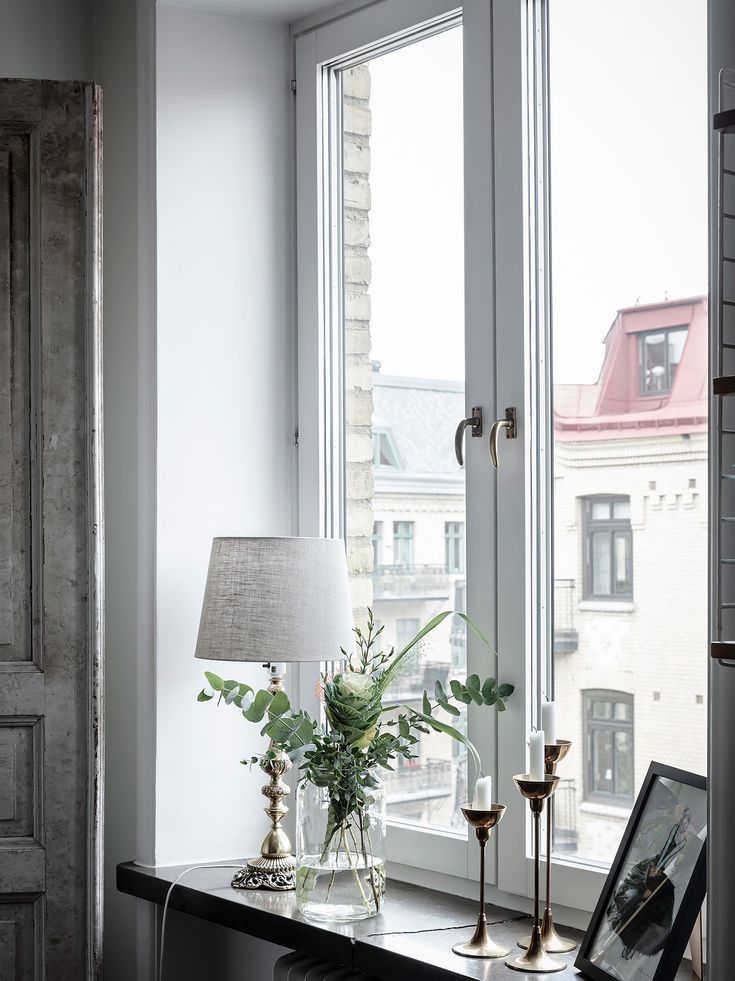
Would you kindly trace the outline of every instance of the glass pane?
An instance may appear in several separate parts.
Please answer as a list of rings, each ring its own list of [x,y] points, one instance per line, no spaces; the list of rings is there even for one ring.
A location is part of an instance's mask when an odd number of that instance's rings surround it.
[[[565,783],[564,825],[555,840],[565,859],[610,863],[626,826],[626,800],[632,804],[651,759],[706,773],[707,611],[707,180],[706,4],[699,0],[549,0],[551,237],[554,410],[554,613],[553,676],[559,716],[557,736],[572,740],[572,750],[558,770]],[[592,786],[613,795],[619,817],[584,805]],[[607,736],[590,725],[591,717],[603,725],[602,692],[609,690],[614,720]],[[603,519],[590,497],[622,498]],[[594,532],[594,519],[626,523],[611,526],[609,537]],[[594,691],[593,712],[583,712],[588,691]],[[579,121],[594,118],[593,132]],[[633,596],[634,608],[618,601]],[[630,705],[617,692],[630,693]]]
[[[464,412],[462,31],[453,28],[342,72],[345,310],[346,538],[357,623],[363,622],[367,606],[384,626],[383,649],[402,648],[432,616],[443,609],[464,609],[465,499],[464,471],[457,466],[453,448],[453,433]],[[384,776],[390,818],[453,829],[464,836],[467,827],[456,804],[468,798],[466,759],[443,734],[423,735],[416,760]],[[466,675],[466,631],[450,617],[422,644],[412,668],[396,682],[394,696],[418,706],[424,689]]]
[[[630,564],[629,550],[630,538],[628,533],[618,534],[614,535],[615,569],[615,592],[619,594],[630,594],[631,590],[631,585],[628,572]]]
[[[592,563],[592,593],[596,596],[602,596],[609,595],[611,591],[611,545],[612,539],[609,532],[596,532],[591,535]]]
[[[593,501],[591,508],[591,516],[592,520],[606,520],[610,518],[610,502],[603,502]]]
[[[641,339],[642,351],[642,390],[644,394],[653,394],[664,391],[667,387],[666,381],[666,338],[664,334],[647,335]]]
[[[611,730],[602,729],[596,731],[593,735],[593,785],[592,789],[594,793],[612,794],[614,787],[613,777],[614,769],[613,734]]]
[[[687,335],[686,330],[669,331],[668,340],[669,388],[673,384],[677,368],[680,362]]]
[[[633,768],[633,757],[632,734],[624,731],[616,731],[615,736],[616,784],[615,789],[616,796],[632,799],[634,791]]]

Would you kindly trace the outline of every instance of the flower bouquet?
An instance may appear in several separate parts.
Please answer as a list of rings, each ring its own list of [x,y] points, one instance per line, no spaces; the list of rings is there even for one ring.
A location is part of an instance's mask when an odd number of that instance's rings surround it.
[[[366,633],[355,627],[356,649],[351,653],[341,650],[346,662],[336,675],[321,674],[318,688],[324,707],[324,722],[292,707],[283,690],[275,694],[205,672],[209,686],[198,695],[200,702],[217,698],[237,707],[248,721],[263,724],[262,733],[272,741],[266,754],[241,761],[249,765],[285,752],[301,771],[297,800],[297,901],[302,912],[316,919],[360,919],[379,912],[384,893],[385,792],[379,777],[380,769],[391,770],[398,759],[415,760],[420,735],[435,732],[449,736],[466,747],[477,778],[482,772],[480,753],[461,730],[436,715],[457,718],[462,714],[458,705],[485,705],[503,712],[515,686],[472,674],[464,682],[452,679],[447,692],[437,679],[432,694],[424,690],[420,708],[391,700],[390,692],[400,677],[415,669],[422,640],[454,612],[448,610],[433,617],[402,650],[378,650],[382,626],[377,629],[369,609]],[[494,654],[493,648],[470,618],[456,612]]]

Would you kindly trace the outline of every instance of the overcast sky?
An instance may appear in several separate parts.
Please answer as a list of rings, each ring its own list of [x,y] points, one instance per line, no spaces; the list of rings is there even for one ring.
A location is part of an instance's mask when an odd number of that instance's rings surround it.
[[[555,380],[593,382],[599,371],[604,336],[619,307],[707,292],[707,215],[706,2],[697,0],[551,0],[552,204]],[[463,316],[463,238],[461,33],[456,29],[372,61],[372,197],[371,226],[373,355],[388,373],[459,379],[464,375]]]

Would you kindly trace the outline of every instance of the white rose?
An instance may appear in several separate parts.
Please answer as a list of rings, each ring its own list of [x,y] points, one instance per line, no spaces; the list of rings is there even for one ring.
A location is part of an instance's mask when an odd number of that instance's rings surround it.
[[[374,687],[374,683],[371,677],[367,674],[355,672],[347,672],[340,675],[337,682],[341,693],[346,696],[354,696],[362,699],[366,699],[370,698]]]

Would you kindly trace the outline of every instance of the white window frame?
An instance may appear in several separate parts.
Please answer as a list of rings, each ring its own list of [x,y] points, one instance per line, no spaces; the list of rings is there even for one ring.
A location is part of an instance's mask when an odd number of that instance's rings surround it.
[[[509,807],[502,829],[490,842],[487,878],[493,900],[527,907],[533,884],[528,811],[511,778],[526,769],[526,739],[542,693],[551,690],[550,661],[539,671],[537,651],[552,651],[550,619],[546,615],[551,569],[549,498],[551,423],[546,410],[550,374],[545,341],[549,306],[547,153],[546,0],[464,0],[383,0],[295,35],[297,100],[296,121],[297,268],[299,455],[299,534],[340,537],[345,526],[341,489],[344,455],[341,425],[343,400],[341,333],[342,312],[341,185],[340,96],[333,69],[363,62],[367,51],[389,50],[463,19],[464,43],[465,193],[465,238],[466,406],[482,405],[487,427],[510,406],[518,408],[518,440],[500,446],[501,465],[495,480],[484,452],[467,452],[467,599],[467,610],[502,653],[497,675],[517,688],[503,719],[470,707],[470,733],[477,745],[494,747],[490,767],[498,799]],[[390,827],[388,842],[389,872],[402,878],[472,896],[478,864],[476,841],[461,835],[399,823]],[[603,871],[555,859],[556,904],[571,910],[592,910],[604,877]],[[495,667],[469,633],[468,671],[495,675]],[[302,668],[301,705],[314,711],[313,680]]]

